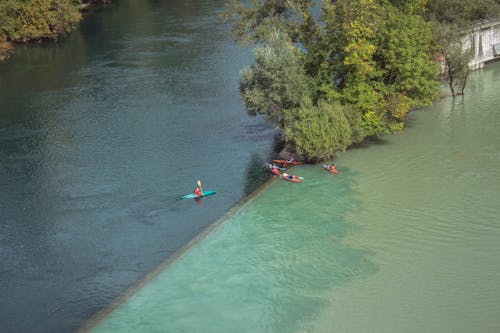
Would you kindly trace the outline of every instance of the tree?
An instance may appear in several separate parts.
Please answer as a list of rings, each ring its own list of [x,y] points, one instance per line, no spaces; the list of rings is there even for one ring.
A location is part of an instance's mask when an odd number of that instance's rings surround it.
[[[469,73],[470,73],[469,63],[472,58],[472,52],[464,47],[464,39],[467,33],[477,21],[497,17],[500,13],[500,0],[435,0],[428,3],[428,11],[425,17],[432,23],[434,31],[434,36],[437,47],[437,52],[444,62],[443,76],[448,82],[452,96],[463,95]]]
[[[245,6],[234,0],[226,15],[237,18],[233,31],[238,42],[253,42],[259,45],[254,52],[255,62],[251,67],[243,70],[240,91],[249,114],[262,114],[274,121],[299,152],[309,159],[322,159],[330,157],[337,150],[343,150],[349,145],[366,137],[399,130],[403,127],[407,112],[413,108],[429,104],[437,93],[437,67],[431,57],[433,53],[431,28],[422,18],[428,0],[348,0],[322,1],[321,16],[314,21],[310,11],[312,0],[251,0],[249,6]]]
[[[460,33],[461,31],[459,27],[451,23],[442,23],[434,22],[435,32],[439,55],[444,59],[444,64],[443,77],[447,80],[452,96],[463,95],[467,80],[470,70],[469,63],[472,57],[472,50],[464,47],[463,41],[463,37]]]
[[[472,23],[477,21],[497,17],[500,12],[500,0],[434,0],[428,2],[427,6],[426,19],[429,21],[433,21],[446,24],[455,24],[464,29]]]
[[[397,7],[387,3],[383,5],[373,0],[339,0],[324,6],[323,16],[328,34],[332,40],[326,43],[336,49],[331,68],[333,75],[340,76],[342,83],[338,88],[340,99],[345,104],[349,104],[360,110],[365,134],[369,136],[400,130],[403,126],[406,113],[412,108],[429,104],[437,93],[437,67],[431,58],[432,50],[432,38],[430,26],[416,12],[421,12],[424,2],[420,1],[397,1]],[[323,86],[322,91],[328,91]]]
[[[0,3],[0,36],[9,41],[16,42],[24,42],[32,40],[38,40],[46,38],[51,39],[55,39],[60,35],[69,32],[81,18],[77,5],[74,0],[27,0],[23,1],[17,0],[2,0]]]
[[[284,33],[272,30],[266,37],[266,43],[254,50],[255,63],[241,71],[242,78],[240,82],[240,93],[250,115],[262,114],[275,123],[282,130],[284,126],[284,110],[297,107],[302,99],[310,95],[310,80],[300,62],[300,51],[292,43],[288,36]]]
[[[438,67],[431,57],[434,51],[432,30],[430,24],[424,21],[420,15],[407,14],[402,12],[395,7],[386,7],[383,14],[383,24],[377,35],[377,50],[373,56],[381,69],[384,86],[385,114],[386,122],[396,130],[401,127],[408,111],[413,108],[429,105],[436,96],[438,87]]]
[[[305,36],[312,33],[314,29],[314,23],[309,9],[313,6],[313,0],[251,0],[248,6],[243,5],[241,1],[233,0],[226,5],[226,9],[222,14],[222,18],[226,21],[233,19],[236,21],[233,26],[232,32],[237,42],[242,44],[251,43],[258,43],[264,41],[269,31],[274,29],[286,33],[294,43],[299,41],[304,42]]]
[[[294,142],[297,152],[309,160],[324,160],[332,158],[336,152],[344,150],[353,143],[353,133],[349,119],[346,115],[347,107],[337,102],[331,103],[320,100],[316,107],[309,98],[303,100],[301,104],[298,108],[291,110],[287,110],[287,119],[284,133]]]

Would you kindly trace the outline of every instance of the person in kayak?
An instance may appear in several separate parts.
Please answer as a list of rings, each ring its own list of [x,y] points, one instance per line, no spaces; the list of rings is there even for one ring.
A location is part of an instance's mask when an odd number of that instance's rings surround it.
[[[289,174],[285,173],[283,173],[283,176],[287,178],[288,179],[293,180],[298,178],[294,175]]]
[[[294,157],[292,156],[286,160],[282,163],[284,165],[282,166],[286,168],[288,165],[289,164],[293,163],[294,159]]]
[[[279,167],[273,164],[269,164],[270,171],[275,175],[279,175],[279,170],[281,169],[277,168]]]
[[[335,163],[332,163],[330,167],[330,172],[338,174],[339,172],[336,168]]]
[[[193,189],[193,194],[197,196],[201,196],[200,197],[204,196],[201,182],[199,179],[196,184],[196,186],[194,190]]]

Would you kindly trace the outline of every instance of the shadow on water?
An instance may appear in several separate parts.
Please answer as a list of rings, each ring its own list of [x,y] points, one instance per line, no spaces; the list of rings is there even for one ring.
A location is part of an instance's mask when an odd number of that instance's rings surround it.
[[[268,180],[270,179],[270,175],[267,171],[265,164],[266,163],[259,154],[253,153],[250,158],[248,165],[245,171],[246,175],[246,178],[243,190],[245,196],[248,196]]]
[[[246,179],[244,187],[244,195],[247,196],[251,194],[273,176],[268,172],[267,164],[272,162],[275,159],[280,159],[278,154],[285,146],[284,142],[282,139],[281,135],[278,131],[273,137],[272,148],[271,152],[268,154],[267,159],[263,159],[260,154],[252,153],[247,167],[245,172],[246,174]],[[269,123],[264,123],[265,125],[261,127],[268,132],[272,128]],[[264,131],[261,128],[260,132]]]

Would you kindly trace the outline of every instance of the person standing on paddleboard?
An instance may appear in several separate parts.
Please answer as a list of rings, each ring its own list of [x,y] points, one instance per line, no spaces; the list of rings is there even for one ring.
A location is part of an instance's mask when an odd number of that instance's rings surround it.
[[[193,189],[193,194],[197,196],[201,196],[200,197],[204,196],[201,182],[200,180],[197,180],[196,186],[194,190]]]

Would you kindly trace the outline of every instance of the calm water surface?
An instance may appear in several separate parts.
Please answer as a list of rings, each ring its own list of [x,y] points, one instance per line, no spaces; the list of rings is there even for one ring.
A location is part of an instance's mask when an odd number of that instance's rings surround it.
[[[251,61],[251,54],[233,43],[226,27],[215,18],[225,1],[121,1],[88,17],[78,30],[56,44],[50,43],[26,48],[18,47],[14,56],[0,68],[0,332],[71,332],[83,324],[91,315],[114,299],[136,281],[221,216],[263,181],[262,164],[270,152],[274,133],[264,122],[247,117],[238,96],[237,85],[240,69]],[[216,189],[218,194],[199,203],[178,200],[179,196],[191,192],[197,179],[202,179],[205,189]]]
[[[500,188],[500,93],[500,64],[494,64],[472,75],[465,98],[445,98],[430,108],[410,114],[408,128],[402,133],[384,137],[369,145],[348,151],[337,159],[341,174],[335,177],[316,166],[296,167],[293,172],[306,178],[303,184],[294,184],[278,180],[240,209],[183,256],[151,279],[145,287],[137,291],[103,321],[90,323],[93,332],[381,332],[500,332],[500,218],[499,192]]]

